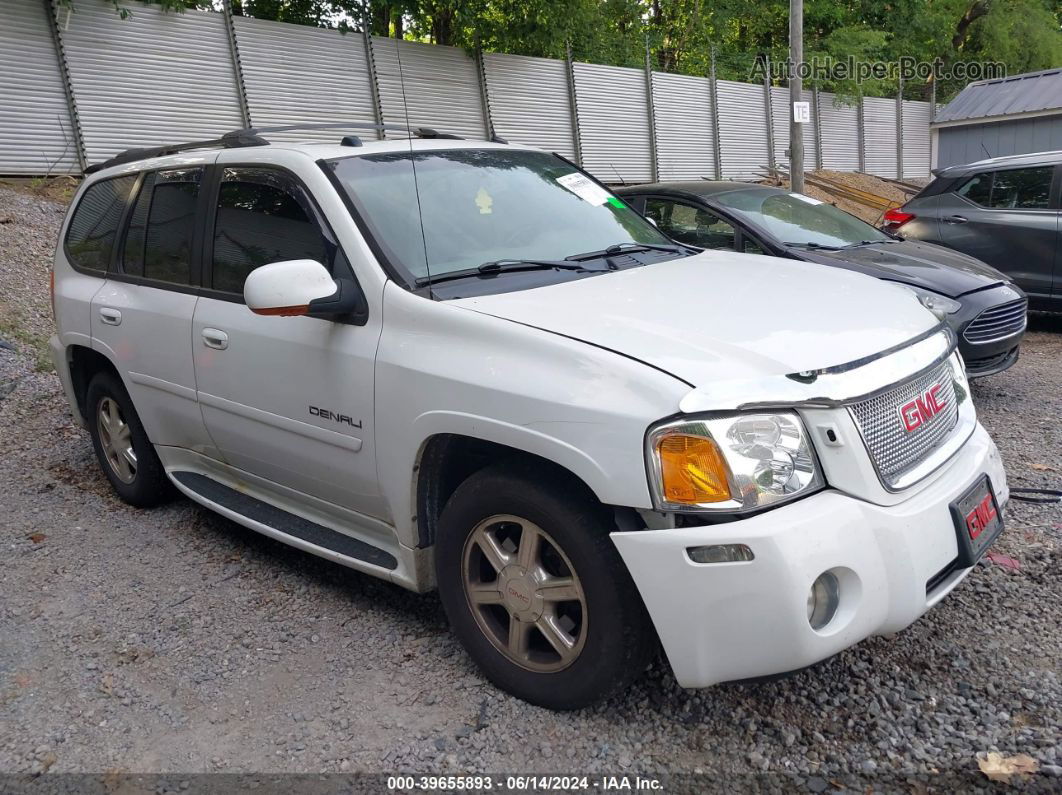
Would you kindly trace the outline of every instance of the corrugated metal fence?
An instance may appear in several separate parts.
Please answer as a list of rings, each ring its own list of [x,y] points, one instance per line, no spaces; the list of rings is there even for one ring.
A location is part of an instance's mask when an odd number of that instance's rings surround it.
[[[471,56],[463,50],[201,11],[170,13],[134,3],[131,18],[120,20],[110,0],[78,0],[72,9],[50,0],[4,0],[6,24],[0,28],[0,174],[73,174],[126,148],[213,137],[234,128],[354,119],[426,126],[469,137],[498,136],[557,152],[575,160],[606,182],[642,182],[654,179],[753,178],[766,165],[787,165],[789,103],[787,89],[580,62],[498,54]],[[833,95],[808,91],[804,98],[813,104],[812,122],[804,127],[805,166],[865,171],[889,177],[927,177],[930,168],[929,103],[866,98],[861,107],[838,103]],[[286,134],[279,139],[335,138],[336,131]]]

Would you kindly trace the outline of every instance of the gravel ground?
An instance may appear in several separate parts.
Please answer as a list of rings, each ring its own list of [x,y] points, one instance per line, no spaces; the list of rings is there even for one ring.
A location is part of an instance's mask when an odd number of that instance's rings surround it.
[[[46,274],[63,206],[0,189],[0,272],[3,290],[0,360],[0,541],[6,551],[0,573],[0,773],[398,772],[704,773],[697,789],[732,780],[819,791],[863,777],[864,782],[945,781],[934,773],[966,777],[946,790],[995,787],[977,772],[978,753],[1027,754],[1040,766],[1026,789],[1062,789],[1062,632],[1062,512],[1056,507],[1012,506],[998,551],[1018,561],[1019,570],[984,562],[939,607],[897,636],[873,638],[820,665],[781,680],[685,692],[659,663],[629,691],[605,705],[571,714],[554,714],[503,695],[483,680],[450,636],[436,596],[418,596],[280,545],[183,500],[147,513],[119,503],[98,471],[87,435],[69,420],[56,378],[39,359],[39,347],[50,327]],[[973,390],[983,420],[1000,444],[1013,485],[1057,486],[1062,479],[1062,323],[1038,321],[1014,370],[978,383]],[[732,779],[735,775],[766,772],[792,778]]]

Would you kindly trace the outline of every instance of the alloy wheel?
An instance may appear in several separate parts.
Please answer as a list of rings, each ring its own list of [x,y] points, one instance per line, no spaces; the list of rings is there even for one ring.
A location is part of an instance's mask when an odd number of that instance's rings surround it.
[[[123,483],[132,483],[136,476],[137,460],[133,445],[131,430],[124,418],[118,403],[109,397],[104,397],[99,401],[97,415],[97,428],[101,447],[105,457],[113,472]]]
[[[560,671],[576,661],[585,643],[588,623],[585,595],[577,573],[564,552],[548,533],[528,520],[510,515],[496,515],[483,520],[472,530],[465,543],[462,556],[462,579],[468,604],[480,629],[496,648],[514,663],[530,671],[549,673]]]

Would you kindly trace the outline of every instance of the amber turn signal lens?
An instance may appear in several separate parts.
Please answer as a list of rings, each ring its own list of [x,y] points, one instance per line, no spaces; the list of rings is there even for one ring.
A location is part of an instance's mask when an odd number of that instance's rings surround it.
[[[712,439],[696,436],[676,434],[663,437],[657,442],[661,471],[663,497],[667,502],[681,504],[693,504],[723,502],[731,498],[727,477],[727,467],[720,451]]]

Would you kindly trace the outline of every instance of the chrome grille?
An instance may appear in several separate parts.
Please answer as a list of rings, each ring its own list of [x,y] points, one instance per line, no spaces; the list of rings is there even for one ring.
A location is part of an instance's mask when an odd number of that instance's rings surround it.
[[[981,344],[993,342],[1007,338],[1024,330],[1027,322],[1027,300],[1019,299],[1014,301],[988,308],[983,311],[969,323],[963,333],[964,338],[970,343]]]
[[[894,486],[901,477],[923,461],[946,440],[957,423],[958,408],[950,364],[946,361],[924,375],[878,396],[848,406],[881,477],[888,486]],[[912,431],[907,431],[901,412],[902,407],[925,396],[935,385],[940,385],[938,400],[944,406],[940,412],[924,421]]]

